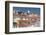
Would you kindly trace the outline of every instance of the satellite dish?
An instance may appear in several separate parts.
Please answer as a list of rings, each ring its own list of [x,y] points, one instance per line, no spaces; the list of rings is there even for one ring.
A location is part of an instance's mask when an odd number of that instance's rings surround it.
[[[30,13],[30,11],[28,9],[28,13]]]

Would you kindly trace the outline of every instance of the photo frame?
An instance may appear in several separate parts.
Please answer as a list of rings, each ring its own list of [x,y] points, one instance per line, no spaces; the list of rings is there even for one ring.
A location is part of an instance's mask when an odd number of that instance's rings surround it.
[[[5,1],[5,33],[8,34],[12,34],[21,33],[25,33],[38,32],[45,32],[45,3],[41,3],[31,2],[26,2],[14,1]]]

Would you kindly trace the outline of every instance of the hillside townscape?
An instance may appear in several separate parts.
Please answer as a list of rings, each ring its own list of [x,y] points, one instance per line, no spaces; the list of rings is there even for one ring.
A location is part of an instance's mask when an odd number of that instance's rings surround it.
[[[40,20],[40,15],[37,14],[32,12],[33,13],[29,13],[31,11],[26,12],[28,13],[25,12],[16,12],[16,10],[13,14],[13,26],[16,27],[26,27],[34,25],[35,26],[39,27],[40,25],[39,26]]]

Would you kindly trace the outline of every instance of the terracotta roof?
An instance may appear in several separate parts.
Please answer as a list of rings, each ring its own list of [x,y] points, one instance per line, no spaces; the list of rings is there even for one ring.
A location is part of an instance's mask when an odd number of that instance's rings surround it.
[[[23,22],[31,22],[31,20],[18,20],[16,21]]]

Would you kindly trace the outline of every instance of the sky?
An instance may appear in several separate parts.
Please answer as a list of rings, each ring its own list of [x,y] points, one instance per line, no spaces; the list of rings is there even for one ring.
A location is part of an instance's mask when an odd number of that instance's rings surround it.
[[[25,12],[33,13],[40,14],[40,8],[36,8],[26,7],[13,7],[13,11],[20,12],[24,12],[27,13]]]

